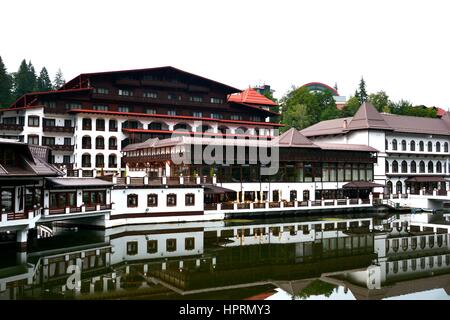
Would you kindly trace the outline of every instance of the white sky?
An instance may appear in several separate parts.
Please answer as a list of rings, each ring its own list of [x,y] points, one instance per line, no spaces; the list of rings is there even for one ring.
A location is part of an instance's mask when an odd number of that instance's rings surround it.
[[[340,94],[349,96],[354,93],[362,75],[365,79],[369,93],[384,89],[394,101],[403,98],[415,104],[435,105],[447,109],[450,105],[448,90],[450,70],[449,20],[450,2],[434,0],[423,1],[347,0],[292,1],[284,0],[247,0],[243,1],[185,0],[144,1],[134,0],[109,1],[93,0],[62,1],[52,0],[1,0],[0,53],[9,71],[16,71],[22,58],[30,59],[38,72],[45,64],[52,77],[60,66],[67,81],[80,73],[171,65],[242,89],[258,83],[268,83],[276,90],[275,97],[281,97],[291,86],[313,81],[323,82],[333,86],[337,81]]]

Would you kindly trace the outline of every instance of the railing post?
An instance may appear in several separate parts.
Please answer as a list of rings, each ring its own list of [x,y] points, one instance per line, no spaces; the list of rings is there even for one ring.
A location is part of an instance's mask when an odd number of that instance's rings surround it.
[[[312,201],[310,200],[308,200],[308,207],[312,207]]]
[[[339,204],[338,203],[337,199],[334,199],[333,204],[335,207]]]
[[[450,190],[447,190],[447,195],[449,198],[450,194]]]
[[[162,178],[162,184],[165,185],[167,184],[167,178],[168,177],[164,176]]]
[[[284,202],[282,201],[280,201],[280,208],[284,208]]]
[[[81,208],[81,212],[85,212],[86,210],[85,204],[84,203],[80,206]]]
[[[382,200],[383,200],[384,196],[384,194],[382,193],[379,194],[379,199]]]
[[[44,216],[48,216],[49,214],[49,208],[44,208],[44,213],[43,211],[44,215]]]
[[[217,203],[217,210],[220,211],[221,211],[221,203]]]
[[[350,201],[349,197],[346,197],[346,205],[349,206],[350,205]]]
[[[369,201],[370,205],[373,205],[373,195],[371,192],[369,195]]]
[[[236,212],[237,208],[237,203],[233,203],[233,210],[235,210]]]
[[[362,199],[360,198],[358,198],[358,204],[361,205],[362,203]]]
[[[82,175],[83,171],[80,167],[78,170],[78,177],[80,177],[80,179],[83,175],[83,173]]]
[[[28,220],[30,220],[34,218],[34,212],[32,211],[28,211]]]
[[[212,178],[212,184],[214,184],[214,186],[217,182],[217,178],[215,173]]]
[[[201,179],[200,176],[197,175],[196,178],[196,184],[200,185],[199,184],[201,183]]]
[[[65,213],[68,214],[70,213],[70,207],[65,207]]]
[[[117,183],[117,177],[115,173],[112,177],[112,182],[115,186]]]
[[[92,175],[94,179],[97,175],[97,171],[95,167],[92,171]]]
[[[253,210],[254,208],[254,204],[252,201],[250,204],[250,210]]]
[[[180,185],[183,185],[184,183],[184,178],[182,174],[179,176],[179,181]]]
[[[321,199],[321,206],[324,207],[325,206],[325,202],[323,196]]]
[[[131,177],[130,176],[126,176],[125,179],[126,186],[127,184],[128,186],[131,182]]]
[[[294,203],[294,207],[297,208],[298,206],[298,200],[295,200]]]
[[[143,181],[144,185],[148,185],[149,183],[149,178],[146,174],[146,177],[145,175]]]
[[[437,190],[435,187],[433,190],[433,196],[437,196]]]
[[[100,211],[100,204],[96,204],[95,210],[98,211]]]
[[[419,195],[422,196],[424,195],[424,190],[422,187],[419,191]]]
[[[265,209],[269,209],[270,205],[268,201],[266,201],[265,204]]]

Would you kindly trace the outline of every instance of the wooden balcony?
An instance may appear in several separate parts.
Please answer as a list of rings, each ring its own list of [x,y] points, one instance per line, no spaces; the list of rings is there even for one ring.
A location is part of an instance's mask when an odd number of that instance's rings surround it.
[[[74,145],[58,145],[54,144],[56,145],[45,145],[49,147],[54,151],[74,151]]]
[[[0,130],[9,131],[23,131],[23,125],[17,124],[6,124],[2,123],[1,125],[0,123]]]
[[[74,127],[56,126],[43,126],[43,131],[45,132],[62,133],[74,133]]]

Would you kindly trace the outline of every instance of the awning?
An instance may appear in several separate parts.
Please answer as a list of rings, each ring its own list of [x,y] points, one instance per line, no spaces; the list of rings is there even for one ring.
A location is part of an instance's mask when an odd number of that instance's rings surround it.
[[[97,187],[108,187],[113,186],[113,183],[101,179],[95,178],[46,178],[48,184],[53,187],[69,188],[74,187],[88,188]]]
[[[204,187],[204,193],[207,194],[219,194],[232,193],[236,193],[236,191],[218,186],[209,185]]]
[[[352,181],[354,182],[350,182],[344,185],[343,186],[344,189],[360,189],[369,188],[380,187],[384,187],[384,185],[372,182],[366,181]]]
[[[405,180],[405,182],[443,182],[447,181],[442,177],[438,176],[413,176],[415,177],[411,177]]]

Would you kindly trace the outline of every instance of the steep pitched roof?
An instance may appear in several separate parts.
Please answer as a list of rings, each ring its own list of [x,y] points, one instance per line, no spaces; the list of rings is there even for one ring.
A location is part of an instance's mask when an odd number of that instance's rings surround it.
[[[319,148],[314,143],[303,135],[300,131],[295,129],[296,128],[292,128],[287,131],[281,135],[274,139],[274,144],[278,146],[284,147],[288,147]]]
[[[228,96],[228,101],[230,102],[234,102],[250,104],[264,106],[277,106],[277,104],[263,95],[259,93],[254,89],[253,88],[249,88],[239,93],[231,95]]]
[[[392,129],[386,122],[381,115],[372,104],[368,102],[364,102],[353,117],[348,126],[348,130],[368,129],[369,128],[374,129],[378,129],[391,130]]]

